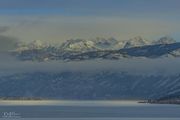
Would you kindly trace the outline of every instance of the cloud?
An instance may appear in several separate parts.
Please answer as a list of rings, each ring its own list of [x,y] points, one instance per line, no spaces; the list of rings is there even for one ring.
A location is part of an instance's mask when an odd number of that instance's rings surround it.
[[[46,16],[38,16],[34,17],[30,16],[32,17],[26,16],[23,17],[21,16],[18,22],[18,25],[16,26],[21,27],[25,27],[38,26],[40,24],[48,24],[45,22],[48,17]]]
[[[169,75],[180,74],[180,66],[179,68],[180,62],[180,58],[171,58],[151,59],[130,59],[112,60],[96,60],[82,61],[76,62],[78,61],[72,62],[54,61],[40,62],[24,61],[20,61],[9,55],[5,55],[0,54],[1,57],[0,62],[0,74],[9,74],[30,72],[51,72],[58,73],[67,71],[72,72],[96,73],[99,72],[103,71],[120,72],[126,72],[131,74],[150,75]]]
[[[5,35],[3,34],[7,32],[11,29],[10,28],[9,26],[0,26],[0,52],[8,51],[9,50],[13,50],[14,49],[16,44],[18,40],[16,37],[14,37]]]
[[[98,37],[114,37],[120,40],[125,40],[131,38],[135,36],[142,36],[148,39],[153,39],[156,37],[158,37],[166,35],[171,35],[176,32],[180,30],[180,26],[178,22],[168,21],[169,20],[147,19],[136,18],[110,17],[90,17],[60,16],[54,16],[48,15],[46,16],[16,16],[16,20],[14,24],[17,24],[18,27],[14,28],[11,28],[11,31],[9,31],[10,36],[11,35],[16,36],[22,40],[26,41],[40,39],[38,40],[46,41],[50,41],[55,43],[59,42],[58,43],[68,39],[75,38],[82,38],[86,39]],[[14,18],[15,20],[15,15]]]
[[[15,47],[16,43],[18,39],[14,37],[8,36],[0,35],[0,52],[8,51],[9,50],[13,50]]]
[[[7,32],[10,28],[7,26],[0,26],[0,33],[2,33]]]

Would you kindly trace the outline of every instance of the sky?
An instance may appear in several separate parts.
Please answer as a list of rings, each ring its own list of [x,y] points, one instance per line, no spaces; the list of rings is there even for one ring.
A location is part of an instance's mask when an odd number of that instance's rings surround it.
[[[119,40],[126,40],[132,38],[136,36],[141,36],[148,39],[157,39],[161,37],[166,35],[174,37],[178,41],[180,41],[180,23],[179,25],[180,17],[180,0],[0,0],[0,47],[7,46],[4,49],[11,47],[11,44],[18,40],[21,41],[26,41],[41,40],[49,43],[61,43],[68,39],[78,39],[76,38],[92,39],[98,37],[113,37]]]

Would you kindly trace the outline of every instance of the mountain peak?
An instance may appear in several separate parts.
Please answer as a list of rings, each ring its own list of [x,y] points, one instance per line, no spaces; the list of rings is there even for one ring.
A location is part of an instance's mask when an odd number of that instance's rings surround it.
[[[105,38],[97,37],[98,38],[91,40],[94,42],[95,46],[101,49],[112,49],[113,47],[114,46],[119,42],[114,38],[113,37],[109,38]]]
[[[149,45],[151,42],[147,40],[140,36],[135,36],[137,37],[132,38],[126,42],[125,46],[124,47],[124,48],[128,48],[140,46]]]
[[[135,36],[135,37],[130,39],[130,40],[143,41],[145,39],[141,36]]]
[[[132,41],[142,43],[149,43],[149,41],[141,36],[137,36],[135,37],[130,39],[129,41]]]
[[[63,50],[74,51],[87,51],[96,49],[94,46],[94,42],[88,40],[80,39],[72,39],[65,41],[61,46],[61,47]]]
[[[156,40],[156,44],[169,44],[177,42],[171,37],[169,36],[163,36],[165,37],[161,37],[157,42]]]

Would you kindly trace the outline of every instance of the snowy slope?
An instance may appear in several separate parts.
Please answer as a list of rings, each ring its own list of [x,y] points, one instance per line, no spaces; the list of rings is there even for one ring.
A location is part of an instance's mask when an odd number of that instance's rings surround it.
[[[91,41],[80,39],[71,39],[73,40],[68,40],[63,43],[60,47],[61,50],[66,51],[75,51],[84,52],[97,50],[99,49],[95,46],[93,41]]]

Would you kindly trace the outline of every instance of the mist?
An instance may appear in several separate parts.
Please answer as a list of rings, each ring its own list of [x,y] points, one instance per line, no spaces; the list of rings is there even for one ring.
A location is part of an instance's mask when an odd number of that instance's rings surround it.
[[[0,52],[2,52],[14,49],[17,41],[19,40],[15,37],[8,35],[4,35],[4,33],[8,32],[10,29],[10,27],[6,26],[0,26]]]
[[[69,71],[70,72],[87,72],[94,73],[102,71],[121,72],[126,72],[130,74],[154,75],[167,75],[180,74],[180,58],[168,58],[148,59],[137,58],[131,59],[111,60],[98,60],[76,61],[64,62],[66,61],[51,61],[41,62],[25,61],[21,61],[12,56],[5,53],[1,53],[0,66],[0,75],[4,75],[11,74],[19,73],[40,72],[49,72],[56,73]]]

